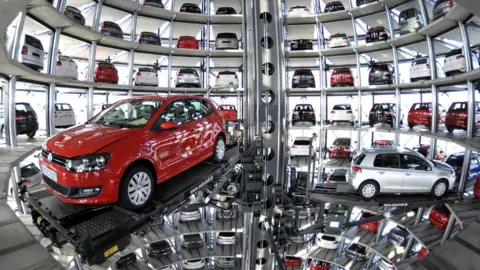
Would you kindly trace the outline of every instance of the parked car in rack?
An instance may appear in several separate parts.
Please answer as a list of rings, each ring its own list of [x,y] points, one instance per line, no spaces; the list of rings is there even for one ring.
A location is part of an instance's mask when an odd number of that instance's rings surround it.
[[[151,32],[144,31],[142,32],[141,32],[139,37],[138,38],[138,43],[143,44],[147,44],[161,46],[161,39],[155,33]]]
[[[123,39],[123,32],[119,25],[113,22],[109,21],[105,21],[100,24],[100,33],[104,35],[113,37],[121,39]]]
[[[359,194],[364,199],[373,199],[377,194],[394,193],[429,193],[436,198],[441,198],[449,191],[454,189],[455,179],[455,172],[449,165],[441,162],[428,160],[420,154],[411,149],[403,148],[381,148],[379,149],[364,149],[358,153],[352,162],[352,165],[347,174],[347,181]]]
[[[408,126],[410,129],[417,125],[423,125],[427,127],[431,127],[432,123],[432,102],[418,102],[413,104],[408,113],[408,119],[407,117]],[[446,117],[446,111],[441,104],[438,104],[438,118],[439,124],[444,124]]]
[[[201,10],[197,4],[191,3],[185,3],[181,6],[180,11],[180,12],[193,13],[201,14]]]
[[[395,82],[395,78],[393,72],[393,68],[386,64],[380,63],[375,63],[370,67],[369,74],[369,85],[377,85],[390,84],[394,84]]]
[[[310,154],[310,137],[296,137],[291,147],[290,148],[290,157],[307,156],[307,158]],[[314,156],[315,154],[315,150],[313,146],[311,155]]]
[[[16,112],[15,119],[17,136],[18,135],[26,134],[29,138],[33,138],[38,130],[39,126],[36,113],[29,103],[17,102],[15,105]],[[0,134],[5,131],[5,120],[3,116],[3,104],[0,103],[0,108],[1,112],[0,117]]]
[[[309,9],[305,6],[299,5],[295,6],[293,6],[289,8],[288,15],[291,16],[310,15]]]
[[[197,87],[197,88],[201,87],[199,75],[195,69],[186,68],[182,68],[177,72],[175,80],[175,86],[178,87]]]
[[[430,152],[430,145],[425,144],[421,144],[414,147],[413,148],[414,151],[416,151],[426,157],[427,159]],[[435,151],[434,156],[434,160],[441,161],[443,161],[446,157],[446,153],[438,146],[437,145]]]
[[[357,243],[353,243],[348,247],[346,252],[345,255],[348,258],[355,261],[361,261],[366,260],[367,256],[367,248],[364,246]]]
[[[231,87],[238,88],[239,86],[239,80],[237,74],[233,71],[221,71],[217,74],[216,79],[215,87]]]
[[[201,220],[201,212],[198,206],[194,205],[188,205],[180,210],[179,215],[179,221],[184,222],[190,221],[194,221]]]
[[[451,166],[455,172],[457,183],[460,179],[463,168],[464,159],[465,153],[463,152],[459,152],[449,155],[448,157],[445,161],[445,163]],[[479,153],[473,152],[470,159],[469,169],[468,176],[467,180],[471,181],[477,179],[478,176],[480,176],[480,157]]]
[[[156,69],[149,67],[140,67],[135,71],[134,69],[135,74],[135,78],[134,79],[135,85],[142,85],[153,86],[158,87],[159,82],[158,77],[158,73]]]
[[[369,43],[381,41],[385,41],[389,39],[390,38],[388,32],[386,28],[382,26],[375,26],[370,28],[365,36],[366,40],[366,43]]]
[[[442,204],[443,205],[437,205],[433,207],[429,215],[429,222],[434,226],[440,230],[444,231],[446,228],[448,221],[450,217],[450,210]]]
[[[202,247],[204,243],[203,239],[201,235],[197,233],[198,234],[188,234],[181,236],[183,237],[182,246],[184,248],[190,249],[191,248],[198,248]]]
[[[350,40],[347,35],[348,34],[342,33],[331,34],[330,36],[327,40],[327,47],[331,49],[332,48],[346,47],[350,47]]]
[[[182,264],[183,265],[183,269],[201,269],[205,267],[206,263],[205,259],[193,259],[191,260],[184,260]]]
[[[172,253],[172,248],[170,244],[167,240],[161,240],[159,241],[150,243],[148,247],[147,248],[147,252],[149,256],[155,257],[160,258],[158,257],[166,256]]]
[[[379,259],[378,268],[380,270],[396,270],[396,268],[393,263],[392,263],[388,261],[383,258],[382,257],[380,261]]]
[[[391,231],[387,234],[387,238],[389,242],[395,245],[400,246],[406,246],[410,237],[410,233],[404,228],[399,226],[397,226],[390,230]]]
[[[315,110],[314,110],[312,105],[310,104],[297,104],[294,109],[292,116],[292,125],[294,125],[299,122],[310,122],[313,126],[314,124],[315,126],[316,122]]]
[[[301,266],[302,262],[302,259],[300,257],[290,256],[286,256],[284,260],[284,265],[287,266],[293,267],[297,267]]]
[[[328,270],[332,269],[329,267],[331,266],[330,263],[324,261],[318,260],[313,259],[310,263],[310,270]]]
[[[445,16],[452,8],[454,4],[453,0],[437,0],[433,8],[433,19],[434,21]]]
[[[236,10],[232,7],[219,7],[216,12],[216,15],[228,15],[237,14]]]
[[[336,249],[338,248],[339,240],[340,240],[339,237],[330,236],[328,235],[322,234],[321,236],[317,237],[317,242],[316,242],[319,247],[326,249]]]
[[[346,181],[346,176],[347,170],[343,169],[335,169],[333,172],[328,175],[325,181],[325,183],[329,184],[340,183],[345,183]]]
[[[350,68],[346,67],[342,67],[344,68],[335,68],[332,73],[330,83],[331,87],[343,87],[347,86],[352,87],[354,86],[354,78]]]
[[[380,222],[378,221],[372,221],[372,222],[361,224],[358,227],[363,229],[375,232],[379,229],[378,228]],[[368,212],[363,212],[360,218],[360,220],[362,220],[370,218],[376,216],[375,214]]]
[[[313,44],[311,40],[307,39],[299,39],[297,40],[292,40],[290,41],[290,45],[291,51],[304,50],[312,50],[313,48]]]
[[[394,127],[396,122],[396,105],[392,103],[375,103],[369,113],[369,124],[372,128],[376,123],[388,124],[392,127]]]
[[[215,266],[219,267],[220,268],[234,268],[236,265],[235,260],[237,260],[233,257],[217,257],[215,260]]]
[[[446,76],[452,76],[460,73],[464,73],[467,71],[466,62],[465,56],[461,48],[457,49],[454,49],[448,52],[445,57],[444,63],[443,70]],[[477,54],[477,51],[473,50],[471,54],[473,64],[471,69],[478,69],[480,66],[480,60]]]
[[[226,141],[223,119],[211,101],[203,97],[174,95],[166,97],[156,96],[147,96],[125,99],[114,104],[91,119],[85,124],[76,126],[53,136],[46,140],[42,150],[40,162],[44,183],[48,191],[66,203],[77,204],[109,204],[119,202],[125,209],[136,210],[146,207],[153,196],[156,184],[162,183],[204,161],[211,158],[213,162],[219,162],[224,158]],[[200,218],[200,210],[194,206],[189,206],[180,210],[180,220],[192,220]],[[184,135],[197,140],[184,140]],[[200,129],[196,128],[200,123],[206,125]],[[180,155],[189,152],[197,155]],[[180,137],[173,134],[185,134]],[[196,136],[191,132],[197,130]]]
[[[65,77],[73,79],[77,79],[78,77],[78,69],[77,65],[74,60],[70,57],[69,56],[59,55],[56,64],[55,70],[55,74],[56,76]]]
[[[108,62],[98,62],[94,72],[94,82],[103,82],[117,84],[119,79],[118,74],[118,72],[114,65]],[[88,74],[86,74],[87,79],[88,78]]]
[[[376,140],[372,143],[371,147],[374,148],[390,148],[395,146],[395,142],[392,140]]]
[[[236,243],[236,236],[235,232],[220,232],[217,236],[217,244],[220,245],[235,245]]]
[[[218,33],[215,41],[215,45],[217,50],[228,49],[239,49],[239,41],[236,34],[234,33]]]
[[[453,102],[450,107],[446,114],[445,125],[448,132],[451,133],[456,129],[460,129],[467,130],[468,113],[467,111],[468,107],[467,102]],[[480,127],[480,102],[475,102],[475,120],[476,127],[473,127],[476,129]]]
[[[415,82],[421,80],[430,80],[431,78],[431,66],[429,58],[425,57],[421,57],[414,60],[410,68],[410,80],[411,82]],[[440,64],[436,61],[437,73],[438,77],[440,77],[444,75],[441,68]]]
[[[292,88],[309,88],[307,87],[314,88],[315,86],[315,79],[313,74],[311,70],[309,69],[296,69],[293,75],[292,82]]]
[[[20,59],[21,63],[29,67],[38,71],[43,70],[44,66],[44,57],[45,55],[43,46],[40,40],[30,35],[25,35],[25,39],[22,48],[21,53],[21,57]]]
[[[198,42],[195,37],[191,36],[180,36],[177,42],[176,47],[176,48],[185,49],[194,49],[198,50],[199,49],[199,45]]]
[[[149,6],[160,8],[164,8],[164,5],[161,0],[144,0],[142,5]]]
[[[424,27],[425,23],[422,13],[415,8],[410,8],[405,10],[404,10],[400,13],[399,18],[399,29],[400,35],[404,35],[409,33],[414,32]]]
[[[67,17],[76,23],[81,25],[85,25],[85,18],[82,14],[81,11],[76,8],[72,6],[66,6],[64,14]]]
[[[54,122],[55,128],[68,128],[73,126],[76,125],[76,119],[74,111],[70,104],[66,103],[55,103],[54,108]]]
[[[341,11],[345,10],[345,7],[343,5],[341,1],[332,1],[327,3],[324,9],[324,13],[334,12]]]
[[[351,138],[336,138],[333,143],[333,144],[328,150],[328,155],[330,159],[336,158],[349,159],[351,158],[353,150],[353,148],[351,145]]]
[[[378,2],[378,0],[356,0],[357,7],[361,7],[360,6],[375,2]]]
[[[238,119],[237,110],[235,106],[234,105],[222,104],[224,105],[219,105],[218,108],[219,113],[220,113],[225,121],[237,121]]]
[[[340,122],[345,122],[349,123],[353,126],[355,122],[353,112],[350,104],[336,104],[332,109],[330,113],[330,121],[332,124]]]

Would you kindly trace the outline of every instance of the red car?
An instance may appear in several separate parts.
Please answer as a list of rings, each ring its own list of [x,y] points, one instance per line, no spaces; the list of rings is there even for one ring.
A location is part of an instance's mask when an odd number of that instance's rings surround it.
[[[477,199],[480,199],[480,176],[478,177],[477,178],[477,179],[473,189],[474,194]]]
[[[106,62],[99,62],[101,63],[97,63],[97,65],[94,71],[94,81],[97,82],[105,82],[117,84],[119,79],[117,70],[113,64]],[[88,75],[87,73],[87,77],[88,79]]]
[[[431,126],[432,114],[432,102],[426,103],[414,103],[410,109],[408,113],[408,125],[410,129],[417,125],[423,125],[429,127]],[[438,108],[439,116],[439,124],[444,124],[446,116],[446,111],[440,103]]]
[[[209,158],[219,163],[225,155],[226,133],[222,117],[210,100],[196,96],[145,96],[119,101],[89,120],[86,124],[73,127],[46,140],[40,160],[44,184],[49,191],[66,203],[81,204],[106,204],[119,202],[124,208],[132,210],[140,209],[147,205],[154,193],[155,185],[165,181]]]
[[[334,140],[333,145],[329,147],[328,154],[330,159],[335,158],[351,159],[352,151],[353,151],[351,145],[351,138],[338,138]]]
[[[194,49],[199,50],[199,46],[198,42],[195,37],[191,36],[180,36],[177,42],[177,48],[188,49]]]
[[[301,266],[302,260],[301,258],[292,256],[286,256],[284,262],[285,266],[288,266],[297,267]]]
[[[421,154],[425,157],[428,158],[429,153],[430,149],[430,145],[425,144],[421,144],[414,147],[413,146],[413,150],[414,150]],[[434,159],[438,161],[443,161],[446,157],[447,156],[445,152],[439,147],[437,146],[436,148],[435,155]]]
[[[434,226],[439,229],[443,231],[446,229],[447,224],[450,217],[450,211],[444,205],[440,205],[432,208],[432,209],[429,216],[429,222]]]
[[[371,222],[359,225],[359,227],[363,229],[368,230],[375,232],[378,230],[379,222],[380,221],[375,221]],[[360,220],[363,220],[369,218],[376,216],[375,215],[369,212],[364,212],[361,217]]]
[[[330,270],[330,263],[318,260],[312,260],[312,262],[310,264],[310,270]]]
[[[224,120],[229,121],[237,121],[238,117],[237,114],[237,110],[235,106],[233,105],[219,105],[218,108],[219,113],[223,116]]]
[[[345,68],[335,68],[331,76],[331,87],[352,86],[354,86],[354,79],[351,71],[350,68],[345,67]]]
[[[424,247],[423,246],[419,252],[418,251],[417,258],[419,259],[423,257],[427,254],[428,254],[428,250]]]
[[[468,108],[467,102],[455,102],[451,104],[451,105],[446,115],[445,125],[447,130],[451,133],[456,129],[460,129],[467,130],[467,121],[468,117],[467,106]],[[477,129],[479,127],[480,109],[480,102],[476,102],[475,115],[475,120]]]

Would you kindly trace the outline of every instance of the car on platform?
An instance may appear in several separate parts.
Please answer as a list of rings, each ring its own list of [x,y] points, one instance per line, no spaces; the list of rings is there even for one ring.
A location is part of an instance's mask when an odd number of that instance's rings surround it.
[[[332,12],[343,11],[345,10],[345,8],[341,1],[332,1],[327,3],[324,9],[324,13],[328,13]]]
[[[66,6],[64,14],[67,17],[76,23],[81,25],[85,25],[85,18],[82,14],[81,11],[76,8],[72,6]]]
[[[329,263],[324,261],[318,260],[313,259],[310,263],[309,269],[312,270],[330,270],[331,268],[331,264]]]
[[[55,71],[55,75],[57,76],[70,78],[76,80],[78,77],[78,69],[77,65],[74,60],[70,57],[69,56],[59,55],[56,64]]]
[[[329,159],[339,158],[344,159],[350,159],[354,150],[352,146],[351,145],[351,138],[350,138],[344,137],[346,138],[336,138],[333,143],[332,146],[329,147],[328,151],[328,155]]]
[[[305,69],[301,68],[303,69],[296,69],[294,73],[292,79],[292,88],[314,88],[315,86],[315,79],[313,74],[311,70],[309,69]]]
[[[392,228],[387,235],[387,238],[389,242],[395,245],[400,246],[406,246],[410,237],[410,233],[404,228],[400,226],[395,226],[397,227]]]
[[[315,149],[313,146],[310,155],[310,144],[311,138],[309,137],[296,137],[291,147],[289,152],[291,157],[307,156],[314,156],[315,154]]]
[[[74,111],[70,104],[66,103],[55,103],[54,106],[54,122],[55,128],[68,128],[73,126],[76,125],[76,119]]]
[[[144,0],[143,3],[144,6],[148,6],[160,8],[164,8],[164,5],[161,0]]]
[[[443,205],[437,205],[433,207],[429,215],[429,220],[430,224],[431,224],[440,230],[445,231],[446,228],[450,217],[450,211],[446,206],[442,204]]]
[[[378,265],[378,269],[381,270],[394,270],[398,269],[394,266],[394,264],[388,261],[383,258],[379,261]]]
[[[346,67],[341,67],[343,68],[335,68],[332,73],[330,80],[330,86],[333,87],[353,87],[354,85],[354,78],[350,68]]]
[[[346,176],[347,170],[343,169],[336,169],[328,175],[326,181],[325,179],[325,183],[329,184],[340,183],[346,183]]]
[[[215,258],[215,266],[219,267],[220,268],[234,268],[236,265],[236,259],[233,257],[217,257],[219,258]]]
[[[237,121],[238,119],[238,115],[236,107],[234,105],[224,104],[223,104],[218,106],[218,110],[219,112],[222,116],[225,121]]]
[[[370,28],[365,36],[366,40],[366,43],[369,43],[381,41],[387,41],[390,37],[386,28],[382,26],[374,26]]]
[[[98,62],[94,71],[94,82],[102,82],[109,83],[118,84],[119,79],[118,72],[116,68],[112,63],[108,62]],[[86,75],[88,79],[88,74],[86,74]]]
[[[175,87],[194,87],[198,88],[201,87],[200,81],[200,77],[198,73],[195,69],[189,68],[181,68],[183,69],[179,69],[176,75],[175,80]]]
[[[153,86],[158,87],[159,84],[158,73],[156,69],[149,67],[140,67],[135,71],[134,69],[135,76],[134,80],[135,85],[144,86]]]
[[[375,63],[370,67],[369,74],[369,85],[377,85],[390,84],[394,84],[395,82],[394,72],[393,68],[386,64],[380,63]]]
[[[172,253],[172,249],[173,249],[169,242],[166,240],[161,240],[159,241],[150,243],[147,247],[147,252],[149,256],[155,257],[160,258],[158,257],[166,256]]]
[[[39,126],[37,115],[32,106],[28,103],[20,102],[16,102],[15,107],[16,112],[15,119],[16,129],[17,135],[21,135],[26,134],[29,138],[33,138],[38,130]],[[5,120],[3,116],[3,104],[0,103],[0,111],[1,109],[0,118],[0,134],[5,131]]]
[[[409,33],[414,32],[424,27],[425,23],[421,12],[415,8],[410,8],[402,11],[399,16],[399,31],[400,35],[404,35]]]
[[[412,148],[415,152],[416,151],[421,154],[425,157],[427,158],[429,157],[430,149],[431,148],[430,145],[424,144],[420,144]],[[436,147],[434,155],[434,160],[440,161],[444,161],[447,155],[446,154],[441,147],[437,146]]]
[[[327,39],[327,47],[331,49],[331,48],[350,47],[350,40],[346,33],[336,33],[336,34],[329,35],[331,36]]]
[[[313,48],[313,44],[311,40],[309,39],[298,39],[296,40],[291,40],[290,43],[290,47],[291,51],[304,50],[312,50]]]
[[[460,49],[454,49],[448,52],[445,57],[444,63],[443,70],[446,76],[451,76],[467,72],[466,59],[463,50],[459,48]],[[480,60],[478,54],[477,56],[478,51],[471,49],[472,66],[472,70],[480,68]]]
[[[365,5],[370,3],[379,2],[376,0],[356,0],[356,6],[359,7],[363,5]]]
[[[284,265],[286,266],[293,267],[297,267],[301,266],[302,263],[302,259],[300,257],[290,256],[286,256],[284,260]]]
[[[337,249],[339,244],[340,237],[331,236],[323,234],[322,235],[317,237],[317,241],[316,242],[319,247],[326,249]]]
[[[232,87],[236,89],[239,87],[239,82],[238,75],[233,71],[221,71],[217,74],[216,79],[215,87],[229,88]]]
[[[372,222],[360,224],[360,225],[357,226],[360,228],[374,232],[377,232],[380,221],[372,221]],[[376,215],[370,212],[363,212],[360,218],[360,220],[364,220],[370,218],[375,217]]]
[[[372,107],[369,113],[369,117],[368,119],[370,127],[373,127],[376,123],[388,124],[391,126],[389,127],[394,127],[396,122],[396,104],[392,103],[375,103]]]
[[[85,123],[61,132],[47,139],[43,145],[40,166],[44,183],[48,191],[66,203],[77,204],[105,204],[118,203],[126,209],[139,210],[147,206],[154,194],[155,186],[179,174],[208,159],[214,162],[221,162],[225,156],[226,132],[222,117],[209,99],[193,96],[172,95],[167,97],[157,96],[146,96],[124,99],[112,105]],[[173,135],[179,133],[199,139],[194,141]],[[200,123],[208,128],[197,129],[195,135],[189,135]],[[185,218],[191,218],[189,213]]]
[[[219,232],[217,236],[217,244],[220,245],[235,245],[236,243],[236,236],[235,232]]]
[[[143,44],[147,44],[161,46],[161,38],[156,34],[152,32],[144,31],[142,32],[141,32],[137,40],[138,43]]]
[[[463,168],[464,159],[465,153],[463,152],[459,152],[449,155],[448,157],[445,161],[445,163],[451,166],[455,172],[456,177],[457,181],[457,183],[460,179]],[[477,152],[472,152],[472,153],[469,166],[469,172],[467,178],[467,180],[471,181],[477,179],[478,176],[480,176],[480,156]]]
[[[231,49],[235,50],[239,49],[239,41],[237,35],[234,33],[218,33],[215,42],[215,49],[218,50]]]
[[[185,248],[189,249],[192,248],[200,248],[202,247],[204,243],[203,239],[201,235],[201,234],[196,233],[198,234],[186,234],[182,236],[183,240],[182,243],[182,247]]]
[[[230,15],[237,14],[236,10],[232,7],[219,7],[216,12],[216,15]]]
[[[20,61],[23,64],[35,70],[39,71],[43,70],[44,66],[44,60],[45,54],[43,46],[40,40],[30,35],[25,35],[24,43],[21,50]]]
[[[395,141],[391,140],[376,140],[372,143],[371,148],[391,148],[395,146]]]
[[[430,80],[431,78],[431,66],[430,61],[428,57],[419,57],[421,58],[416,58],[412,63],[411,67],[410,68],[410,82],[414,82],[422,80]],[[441,66],[437,60],[436,63],[436,68],[438,77],[443,77],[444,75]]]
[[[423,125],[427,127],[431,127],[432,123],[431,124],[432,118],[432,102],[417,102],[412,105],[409,111],[407,120],[408,126],[411,130],[415,125]],[[439,124],[444,124],[446,119],[446,111],[442,105],[438,103],[438,118]]]
[[[433,21],[434,21],[443,17],[453,8],[454,2],[453,0],[437,0],[434,5],[432,13],[433,13]]]
[[[350,123],[353,127],[355,122],[355,117],[353,113],[353,111],[350,104],[336,104],[338,105],[334,105],[334,106],[330,112],[330,123],[335,124],[333,123],[343,122]]]
[[[199,44],[195,37],[191,36],[180,36],[178,39],[176,46],[176,48],[183,49],[192,49],[199,50]]]
[[[180,11],[181,12],[191,13],[200,14],[201,12],[201,10],[197,4],[191,3],[185,3],[181,6]]]
[[[206,265],[206,260],[204,259],[194,259],[190,260],[184,260],[182,264],[184,270],[185,269],[201,269],[205,267]]]
[[[194,221],[201,220],[201,212],[198,206],[194,205],[189,205],[187,206],[182,208],[179,212],[179,221],[182,222]]]
[[[445,126],[448,132],[451,133],[456,129],[467,130],[468,112],[468,102],[453,102],[449,108],[446,114],[445,122]],[[480,102],[475,102],[475,118],[474,123],[475,121],[474,130],[480,128]]]
[[[455,173],[451,166],[442,162],[427,160],[425,157],[413,150],[405,148],[382,148],[380,149],[364,149],[356,155],[347,174],[347,181],[359,194],[364,199],[371,199],[375,198],[377,194],[394,193],[428,193],[436,198],[440,198],[446,195],[448,191],[453,190],[455,182]]]
[[[310,15],[310,13],[309,9],[305,6],[301,5],[296,5],[298,6],[293,6],[289,8],[288,15],[291,16],[301,16]]]
[[[113,37],[121,39],[123,39],[123,32],[120,26],[117,24],[113,22],[109,21],[105,21],[101,23],[99,27],[99,32],[104,35]]]
[[[310,104],[297,104],[294,109],[292,116],[292,125],[294,125],[300,122],[310,122],[313,126],[314,124],[315,126],[316,122],[315,110],[314,110],[312,105]]]
[[[346,252],[345,255],[348,258],[355,261],[363,261],[367,259],[367,247],[364,246],[357,243],[353,243],[348,247]]]

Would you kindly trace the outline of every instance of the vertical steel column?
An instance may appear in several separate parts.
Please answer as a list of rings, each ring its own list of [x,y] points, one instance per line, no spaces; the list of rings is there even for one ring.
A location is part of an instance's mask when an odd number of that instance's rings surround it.
[[[58,0],[57,5],[57,10],[63,13],[65,10],[67,2],[67,0]]]
[[[20,51],[20,43],[22,39],[23,31],[26,15],[26,11],[21,11],[17,17],[16,27],[15,32],[12,43],[11,42],[10,53],[10,59],[17,60],[18,60],[19,55]]]
[[[381,221],[376,234],[375,236],[374,243],[376,243],[380,241],[382,237],[382,233],[385,228],[386,224],[387,224],[387,220],[385,219],[381,220]],[[375,256],[370,256],[368,259],[366,268],[369,269],[371,265]]]
[[[244,72],[243,76],[245,92],[245,113],[244,117],[245,121],[244,124],[246,139],[246,145],[250,145],[253,141],[255,134],[255,124],[258,120],[258,107],[257,103],[262,101],[254,98],[255,94],[254,89],[258,91],[258,89],[254,83],[255,74],[262,69],[261,67],[257,67],[254,61],[256,58],[256,50],[247,50],[245,49],[243,59],[244,62],[243,67]],[[255,44],[255,40],[253,38],[253,30],[256,26],[251,23],[254,17],[253,11],[251,8],[252,4],[252,0],[243,0],[242,3],[243,13],[243,17],[242,21],[244,34],[242,38],[245,44],[245,48],[254,48]],[[274,94],[270,94],[270,92],[264,92],[263,95],[264,100],[275,98]]]
[[[206,88],[210,88],[210,53],[211,49],[210,46],[210,42],[211,36],[210,38],[211,32],[210,33],[211,24],[210,5],[210,0],[207,0],[207,5],[208,13],[207,13],[209,16],[206,27],[206,32],[205,36],[206,42],[206,50],[208,51],[206,59],[206,74],[204,86]]]
[[[405,248],[404,254],[402,255],[402,259],[406,259],[408,257],[413,246],[414,241],[416,241],[414,237],[410,237],[407,244]],[[424,207],[419,207],[421,208],[418,208],[414,224],[418,224],[422,219],[424,211]]]
[[[436,133],[438,131],[439,117],[438,94],[437,86],[432,84],[431,88],[432,102],[432,107],[431,130],[432,133]],[[430,76],[432,80],[436,79],[438,74],[437,70],[435,50],[434,46],[434,42],[431,36],[426,37],[429,55],[429,59],[431,68],[431,72]],[[431,138],[429,158],[434,160],[437,142],[435,138]],[[424,0],[420,0],[421,3]]]
[[[451,215],[450,216],[447,225],[441,240],[440,245],[442,245],[449,239],[451,232],[452,231],[455,220],[455,216],[453,214]]]
[[[429,24],[430,24],[430,18],[429,18],[425,3],[425,1],[423,0],[418,0],[420,8],[420,10],[423,16],[425,26]]]
[[[134,58],[135,50],[131,49],[129,53],[129,66],[128,83],[129,87],[130,85],[128,92],[128,96],[131,97],[133,96],[133,92],[134,82],[133,84],[134,78]],[[132,42],[135,42],[136,38],[136,33],[138,17],[138,12],[134,12],[132,16],[131,27],[131,34],[130,32]]]
[[[362,133],[361,129],[362,125],[362,116],[363,112],[362,103],[362,94],[361,90],[357,90],[357,99],[358,97],[357,106],[357,120],[358,124],[357,135],[357,150],[360,151],[361,149],[361,145]],[[361,67],[360,56],[359,52],[356,51],[355,55],[356,57],[356,66],[357,70],[356,79],[356,84],[359,88],[362,84],[361,75]],[[354,37],[354,47],[358,46],[358,40],[356,26],[356,20],[352,14],[351,16],[353,33]],[[349,0],[350,9],[353,5]]]
[[[92,25],[92,30],[95,31],[99,31],[99,27],[101,14],[102,10],[103,2],[103,0],[98,0],[95,10],[94,19]]]
[[[54,120],[54,107],[56,95],[56,83],[51,83],[47,88],[45,117],[46,115],[46,128],[47,138],[53,135],[55,129]],[[50,58],[48,69],[49,75],[56,75],[56,62],[58,57],[59,43],[62,29],[56,27],[53,37],[51,41],[50,50],[49,54]]]
[[[13,147],[17,146],[16,127],[16,120],[15,116],[16,114],[15,103],[16,85],[17,79],[15,76],[11,76],[9,81],[8,86],[3,92],[4,98],[3,97],[4,103],[4,123],[6,142],[8,146]]]
[[[395,143],[398,144],[400,140],[400,134],[399,130],[401,127],[402,112],[401,103],[401,95],[400,90],[397,86],[395,89],[396,103],[396,107],[395,126],[396,130],[395,135]],[[400,79],[399,72],[398,50],[396,46],[392,45],[392,50],[394,66],[394,74],[396,83]],[[395,36],[395,32],[392,15],[390,10],[388,6],[385,6],[386,13],[390,31],[390,35],[393,39]]]
[[[167,69],[168,75],[168,88],[171,88],[172,86],[172,73],[171,75],[172,69],[172,54],[170,53],[168,57],[168,65]],[[170,22],[169,35],[169,48],[172,48],[173,38],[173,26],[174,18],[172,18]],[[174,8],[174,2],[172,2],[172,11]]]

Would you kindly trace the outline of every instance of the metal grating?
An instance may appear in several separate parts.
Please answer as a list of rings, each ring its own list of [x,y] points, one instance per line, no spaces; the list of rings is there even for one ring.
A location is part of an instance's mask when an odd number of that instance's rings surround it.
[[[87,220],[72,227],[74,229],[82,236],[89,236],[92,238],[99,236],[107,232],[115,229],[133,220],[128,214],[115,210],[111,210],[95,217]]]

